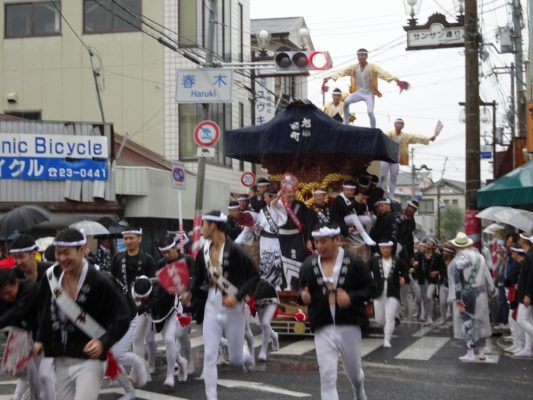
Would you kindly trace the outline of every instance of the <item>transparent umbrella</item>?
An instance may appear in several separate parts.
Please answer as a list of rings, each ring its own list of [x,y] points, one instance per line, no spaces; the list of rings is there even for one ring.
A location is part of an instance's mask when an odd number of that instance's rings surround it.
[[[70,225],[70,227],[81,231],[83,230],[84,234],[88,236],[109,235],[110,233],[108,229],[107,229],[101,224],[95,221],[84,220],[86,221],[81,221]]]

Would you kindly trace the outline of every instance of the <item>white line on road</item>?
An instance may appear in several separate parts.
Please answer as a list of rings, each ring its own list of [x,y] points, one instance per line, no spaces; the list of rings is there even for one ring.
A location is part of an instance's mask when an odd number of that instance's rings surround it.
[[[362,357],[364,357],[372,352],[378,348],[383,345],[383,339],[364,338],[362,341],[361,356]]]
[[[162,394],[136,389],[135,392],[136,398],[140,400],[187,400],[187,399],[179,397]],[[124,390],[117,388],[111,388],[100,391],[100,394],[108,393],[119,394],[124,394]],[[1,398],[0,396],[0,400],[4,400]]]
[[[419,360],[428,360],[449,341],[449,338],[443,337],[422,337],[415,342],[411,345],[406,348],[394,358],[398,359]]]
[[[279,351],[272,353],[274,355],[302,355],[314,349],[315,347],[314,339],[304,339],[299,341],[292,343],[286,346],[281,347]]]
[[[220,379],[217,381],[218,385],[223,386],[229,388],[237,388],[241,389],[254,390],[264,392],[273,393],[298,398],[311,397],[311,394],[299,392],[292,391],[284,389],[275,386],[267,385],[259,382],[255,382],[232,380]]]

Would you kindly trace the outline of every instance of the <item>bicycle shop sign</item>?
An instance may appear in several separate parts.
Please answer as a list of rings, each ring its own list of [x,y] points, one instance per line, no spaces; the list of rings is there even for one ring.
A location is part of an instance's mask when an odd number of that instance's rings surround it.
[[[0,179],[45,180],[108,180],[108,164],[109,150],[107,136],[34,134],[0,133]]]

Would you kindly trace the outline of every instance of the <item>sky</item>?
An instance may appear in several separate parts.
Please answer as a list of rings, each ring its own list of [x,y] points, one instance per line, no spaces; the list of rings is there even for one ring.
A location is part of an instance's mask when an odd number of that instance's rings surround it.
[[[415,144],[415,167],[427,164],[435,181],[442,177],[465,181],[465,124],[459,121],[462,107],[457,104],[465,99],[465,71],[464,52],[463,48],[406,51],[406,34],[402,27],[408,22],[402,0],[338,0],[326,2],[321,0],[251,0],[250,18],[254,19],[290,17],[301,16],[305,18],[315,50],[328,50],[333,58],[333,70],[326,72],[312,72],[308,85],[308,96],[316,105],[321,106],[323,99],[320,89],[323,76],[356,62],[356,49],[363,47],[369,50],[369,62],[376,63],[386,70],[411,84],[411,89],[400,94],[396,83],[378,82],[383,98],[376,98],[375,109],[377,127],[386,132],[393,128],[393,121],[400,116],[405,122],[404,131],[431,136],[439,119],[445,127],[436,141],[427,146]],[[487,60],[480,64],[480,96],[483,101],[497,103],[497,126],[508,126],[505,115],[509,106],[510,82],[508,74],[494,75],[491,68],[509,66],[514,60],[513,54],[500,54],[491,46],[485,46],[488,56]],[[499,47],[496,37],[496,27],[512,24],[511,11],[507,0],[478,0],[479,23],[484,43],[492,43]],[[451,22],[456,14],[452,0],[422,0],[420,12],[417,16],[419,24],[425,23],[431,14],[439,12],[447,16],[447,20]],[[492,142],[492,108],[479,111],[486,116],[480,125],[481,145]],[[369,126],[365,103],[352,104],[350,110],[358,115],[356,125]],[[492,167],[488,160],[481,160],[481,181],[492,178]],[[349,77],[335,82],[330,81],[330,92],[335,86],[345,90],[349,87]],[[527,25],[527,10],[524,4],[524,18]],[[410,172],[410,168],[401,166],[401,170]],[[527,29],[522,32],[527,42]]]

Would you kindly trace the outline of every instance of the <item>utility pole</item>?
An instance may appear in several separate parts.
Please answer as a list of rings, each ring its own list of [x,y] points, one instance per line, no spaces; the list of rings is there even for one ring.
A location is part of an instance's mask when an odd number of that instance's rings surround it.
[[[518,137],[526,137],[526,108],[525,91],[524,68],[522,40],[522,34],[523,18],[520,0],[512,0],[513,35],[514,43],[515,65],[515,73],[514,77],[516,81],[516,96],[518,112]]]
[[[477,206],[476,196],[477,191],[480,187],[480,132],[479,109],[479,71],[478,50],[480,38],[478,31],[477,17],[477,0],[465,0],[465,97],[466,147],[465,151],[466,155],[466,206],[467,210],[476,210]]]
[[[206,159],[205,157],[198,157],[197,182],[195,204],[194,232],[193,243],[193,252],[199,250],[194,246],[199,244],[199,237],[201,226],[201,219],[203,206],[204,186],[205,179]],[[217,0],[206,0],[205,3],[209,12],[207,31],[205,67],[208,68],[213,66],[213,59],[215,30],[217,15]],[[201,121],[209,119],[209,103],[203,103],[202,106]]]
[[[416,198],[416,193],[415,195],[416,187],[415,181],[416,175],[416,171],[414,161],[414,149],[412,148],[410,149],[411,169],[411,187],[412,191],[411,198],[414,199]]]
[[[444,164],[440,179],[437,185],[437,237],[440,241],[441,239],[441,206],[440,208],[441,200],[441,191],[442,183],[448,159],[448,157],[446,157],[444,161]]]

